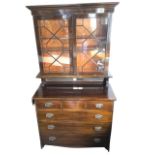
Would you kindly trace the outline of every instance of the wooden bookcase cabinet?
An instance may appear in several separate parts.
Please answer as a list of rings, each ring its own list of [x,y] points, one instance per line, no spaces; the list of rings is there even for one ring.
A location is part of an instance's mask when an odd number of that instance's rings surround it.
[[[65,5],[27,6],[31,11],[33,16],[37,47],[40,70],[38,77],[40,77],[42,81],[41,85],[33,97],[33,100],[36,104],[37,117],[40,136],[41,146],[46,145],[44,144],[67,146],[105,146],[109,151],[109,148],[113,108],[113,104],[115,99],[111,88],[108,82],[109,76],[108,70],[110,51],[110,36],[112,15],[115,7],[118,3],[116,2],[106,3],[97,3],[87,4]]]

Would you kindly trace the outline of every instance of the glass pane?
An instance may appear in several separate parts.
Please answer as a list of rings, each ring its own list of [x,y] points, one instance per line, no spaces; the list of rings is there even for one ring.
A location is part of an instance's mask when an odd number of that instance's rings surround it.
[[[66,19],[51,19],[47,20],[38,20],[38,24],[39,36],[41,52],[40,61],[43,65],[43,72],[46,73],[69,73],[70,71],[70,65],[69,46],[69,39],[68,20]]]
[[[105,64],[106,55],[105,52],[105,47],[107,31],[107,22],[105,17],[93,17],[91,18],[78,18],[76,21],[76,43],[77,63],[77,72],[80,73],[97,73],[102,74],[104,70]]]
[[[51,52],[47,52],[43,53],[41,57],[40,56],[40,61],[43,63],[44,73],[65,73],[70,72],[70,65],[69,52],[63,52],[53,51]]]

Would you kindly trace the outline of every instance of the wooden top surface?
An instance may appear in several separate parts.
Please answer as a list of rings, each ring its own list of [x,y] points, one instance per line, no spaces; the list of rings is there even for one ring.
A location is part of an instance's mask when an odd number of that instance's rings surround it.
[[[62,9],[69,8],[81,7],[79,8],[84,7],[97,7],[102,6],[106,8],[112,8],[116,6],[116,5],[120,3],[118,2],[105,2],[103,3],[90,3],[76,4],[68,4],[54,5],[40,5],[28,6],[26,7],[30,9],[30,10],[45,9],[49,9],[64,8]]]
[[[45,86],[47,87],[40,86],[36,92],[33,97],[34,101],[36,99],[49,99],[70,100],[89,100],[93,99],[98,100],[116,100],[116,98],[110,85],[109,86],[105,88],[101,87],[82,87],[84,88],[80,90],[78,89],[73,89],[73,87],[51,87]]]

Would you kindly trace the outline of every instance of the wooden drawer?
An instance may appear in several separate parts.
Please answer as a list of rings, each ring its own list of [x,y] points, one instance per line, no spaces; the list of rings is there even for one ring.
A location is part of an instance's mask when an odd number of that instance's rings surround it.
[[[104,110],[111,111],[112,113],[113,106],[113,102],[111,101],[88,101],[90,100],[82,101],[60,101],[54,100],[50,99],[52,100],[41,100],[37,101],[37,108],[40,109],[61,109],[61,108],[65,110],[66,109],[70,109],[79,110],[83,109],[92,110]]]
[[[93,110],[91,109],[96,110],[94,109],[99,110],[105,110],[111,112],[113,111],[113,102],[111,101],[86,101],[86,108],[89,109]]]
[[[79,124],[69,123],[64,123],[60,124],[56,123],[51,123],[41,122],[40,121],[39,126],[41,133],[60,135],[59,134],[65,135],[69,133],[74,134],[79,134],[94,135],[92,134],[102,135],[104,134],[105,135],[109,133],[110,133],[111,129],[111,123],[94,124],[85,125],[83,124],[77,123]]]
[[[45,110],[38,110],[38,119],[40,120],[49,121],[47,120],[54,121],[58,121],[75,122],[90,122],[90,123],[95,121],[96,123],[101,122],[111,122],[112,120],[112,114],[111,112],[93,111],[82,111],[78,112],[80,111],[75,112],[69,111],[61,111]]]
[[[63,107],[62,105],[63,109],[77,109],[75,110],[82,109],[86,109],[86,102],[84,101],[64,101],[63,103]]]
[[[42,109],[58,109],[62,108],[62,103],[60,101],[52,100],[41,100],[37,101],[37,105],[36,103],[37,108]]]
[[[77,109],[75,110],[81,109],[85,109],[86,107],[86,103],[82,101],[65,101],[49,100],[39,100],[37,103],[37,108],[40,109],[62,109],[60,108],[67,109]]]
[[[79,109],[94,110],[101,110],[108,111],[112,112],[113,108],[113,102],[111,101],[91,101],[88,100],[84,101],[66,101],[62,103],[63,110],[64,109],[74,109],[79,110],[77,109],[81,110]]]
[[[105,145],[107,140],[106,137],[102,136],[90,136],[76,135],[72,134],[74,135],[68,134],[70,135],[63,135],[57,136],[50,134],[52,135],[44,136],[42,134],[42,137],[44,144],[51,145],[67,146],[74,147],[96,147],[103,146]]]

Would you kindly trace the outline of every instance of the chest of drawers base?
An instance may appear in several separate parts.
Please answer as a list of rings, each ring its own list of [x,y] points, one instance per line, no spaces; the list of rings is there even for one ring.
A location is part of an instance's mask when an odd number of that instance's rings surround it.
[[[65,94],[57,89],[53,88],[49,89],[41,87],[38,89],[33,98],[36,108],[36,112],[37,118],[40,137],[41,149],[45,145],[52,145],[68,147],[105,147],[108,151],[109,149],[111,132],[112,122],[113,109],[115,98],[110,85],[105,89],[98,88],[93,89],[89,89],[85,88],[84,90],[71,90],[69,89],[65,90]],[[61,88],[58,89],[62,90]]]

